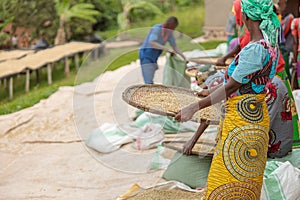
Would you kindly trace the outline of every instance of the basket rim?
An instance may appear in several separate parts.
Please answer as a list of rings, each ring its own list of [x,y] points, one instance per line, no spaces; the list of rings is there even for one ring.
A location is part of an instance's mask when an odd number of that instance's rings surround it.
[[[199,70],[195,67],[190,67],[192,68],[188,68],[185,70],[185,74],[190,77],[196,77],[197,75],[197,73],[191,73],[191,70],[197,70],[198,73]]]
[[[182,91],[181,95],[182,94],[184,93],[186,94],[190,94],[200,100],[202,98],[195,96],[193,91],[189,89],[174,86],[170,86],[159,84],[138,84],[130,86],[123,91],[122,95],[122,99],[127,103],[132,106],[145,111],[146,112],[148,112],[165,116],[169,116],[173,117],[178,113],[167,111],[163,111],[153,108],[146,107],[139,104],[134,101],[132,101],[130,97],[131,97],[133,93],[134,93],[141,88],[160,88],[158,87],[171,89],[173,91]],[[197,117],[198,118],[194,117],[190,120],[197,122],[199,122],[213,125],[217,125],[219,124],[219,120],[201,118]]]
[[[179,152],[183,152],[183,148],[179,148],[173,145],[177,143],[178,142],[170,141],[163,141],[162,143],[162,147],[163,145],[164,147],[179,151]],[[197,151],[193,149],[192,148],[191,155],[196,155],[206,157],[213,157],[214,153],[214,152]],[[203,142],[199,142],[198,144],[198,141],[195,145],[197,144],[199,145],[203,144],[204,145],[210,146],[216,148],[216,144],[211,144]],[[183,144],[186,142],[181,143]]]

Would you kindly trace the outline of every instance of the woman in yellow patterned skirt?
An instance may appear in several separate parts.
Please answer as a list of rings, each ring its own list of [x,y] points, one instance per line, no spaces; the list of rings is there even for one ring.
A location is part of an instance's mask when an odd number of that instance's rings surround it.
[[[275,70],[278,60],[277,35],[280,24],[276,15],[273,11],[273,4],[272,0],[242,0],[243,21],[250,33],[251,37],[251,41],[235,58],[226,71],[224,84],[211,90],[210,95],[199,101],[184,108],[175,115],[175,120],[180,121],[187,121],[199,110],[216,103],[225,101],[224,118],[220,125],[221,130],[219,135],[218,142],[208,177],[207,186],[206,199],[240,199],[259,200],[262,186],[264,168],[266,163],[269,137],[268,136],[270,121],[265,100],[266,84],[270,82],[276,73]]]

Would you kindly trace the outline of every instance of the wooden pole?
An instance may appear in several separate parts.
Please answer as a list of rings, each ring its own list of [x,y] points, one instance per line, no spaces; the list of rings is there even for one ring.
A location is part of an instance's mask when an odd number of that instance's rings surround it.
[[[39,69],[37,69],[35,70],[36,74],[36,83],[39,83],[40,81],[39,73]]]
[[[65,69],[64,67],[65,71],[65,76],[69,76],[70,68],[69,70],[69,65],[68,56],[65,56],[64,61],[65,59]]]
[[[83,58],[86,59],[87,59],[88,55],[89,55],[89,51],[84,51],[83,54]]]
[[[93,51],[94,56],[94,60],[96,60],[98,57],[98,53],[99,49],[97,48],[96,47]]]
[[[49,63],[47,65],[47,73],[48,81],[48,85],[51,85],[52,83],[52,65],[53,64]]]
[[[79,69],[79,55],[77,52],[74,57],[75,63],[76,70],[77,69]]]
[[[30,86],[30,70],[28,69],[26,69],[26,75],[25,88],[25,92],[29,92]]]
[[[13,98],[13,77],[10,77],[9,80],[9,97],[11,101]]]
[[[3,81],[3,84],[5,90],[7,87],[7,79],[6,77]]]

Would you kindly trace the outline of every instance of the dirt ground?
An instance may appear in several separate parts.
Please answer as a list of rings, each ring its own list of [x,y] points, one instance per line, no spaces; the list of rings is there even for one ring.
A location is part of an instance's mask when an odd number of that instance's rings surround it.
[[[148,152],[129,152],[122,150],[109,154],[100,154],[86,147],[84,141],[91,133],[93,129],[98,127],[105,123],[129,123],[134,109],[128,107],[126,103],[121,100],[122,91],[130,85],[143,82],[138,61],[113,72],[107,72],[92,82],[83,84],[76,87],[62,87],[47,99],[40,102],[34,106],[12,114],[0,116],[0,199],[103,199],[114,199],[119,195],[123,193],[135,183],[145,186],[151,186],[162,181],[161,175],[164,171],[147,172],[150,155]],[[163,57],[159,61],[160,69],[156,74],[155,82],[160,82],[165,61]]]

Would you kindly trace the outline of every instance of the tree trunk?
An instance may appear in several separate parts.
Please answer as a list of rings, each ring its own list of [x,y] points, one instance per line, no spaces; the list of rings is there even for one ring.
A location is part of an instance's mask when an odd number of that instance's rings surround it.
[[[124,11],[125,21],[125,26],[124,30],[120,30],[124,32],[119,33],[117,40],[119,41],[121,40],[125,40],[129,38],[127,38],[127,34],[126,31],[130,28],[131,22],[130,24],[129,14],[129,10],[125,7],[124,6],[124,10],[123,13]]]
[[[60,18],[59,26],[56,37],[55,36],[55,40],[54,44],[57,45],[64,44],[66,41],[66,36],[64,26],[65,22],[65,18],[66,17],[62,16]]]

